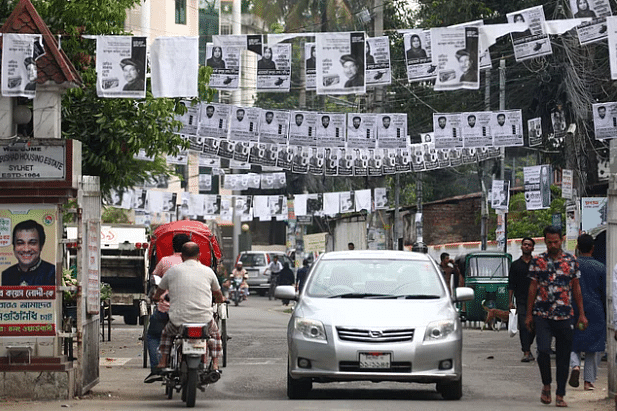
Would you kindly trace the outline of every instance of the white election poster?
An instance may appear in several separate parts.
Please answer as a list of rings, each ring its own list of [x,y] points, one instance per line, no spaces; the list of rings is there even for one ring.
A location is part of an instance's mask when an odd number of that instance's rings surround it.
[[[342,32],[338,33],[315,33],[316,44],[317,72],[316,89],[317,94],[362,94],[366,93],[365,76],[365,32]]]
[[[41,35],[8,33],[4,33],[3,38],[1,77],[2,85],[2,95],[8,97],[24,97],[31,98],[35,97],[37,74],[38,76],[36,59],[44,53]]]
[[[257,63],[257,92],[287,92],[290,90],[291,76],[291,44],[277,44],[273,45],[264,45],[262,54]]]
[[[491,114],[491,121],[490,126],[493,139],[493,146],[497,147],[506,146],[524,146],[524,140],[522,122],[522,114],[521,110],[505,110],[507,111],[493,112]]]
[[[550,165],[541,165],[539,166],[534,166],[524,167],[524,183],[526,207],[527,210],[548,209],[550,205],[550,183],[551,169]]]
[[[609,102],[607,103],[597,103],[592,105],[595,136],[596,140],[601,140],[609,138],[613,138],[617,136],[617,103],[613,102]]]
[[[606,18],[612,14],[610,4],[608,0],[570,0],[571,11],[574,18],[590,18],[591,20],[582,24],[576,28],[580,44],[584,45],[599,41],[607,38],[608,32],[607,27]]]
[[[232,106],[226,104],[210,103],[201,103],[201,110],[199,122],[198,133],[201,136],[215,138],[227,138],[229,119]]]
[[[221,90],[233,90],[239,88],[241,49],[237,47],[223,46],[213,46],[210,42],[206,46],[206,57],[207,55],[206,65],[212,67],[213,71],[210,77],[209,87]]]
[[[199,116],[201,108],[201,105],[199,104],[192,105],[190,101],[184,101],[180,102],[186,107],[186,112],[180,116],[176,116],[176,120],[182,121],[182,127],[178,132],[182,134],[192,135],[196,135],[198,130],[199,120]]]
[[[536,146],[541,145],[542,141],[542,130],[541,117],[536,117],[538,118],[529,119],[527,125],[528,123],[528,131],[529,147],[532,147]]]
[[[414,30],[406,31],[403,36],[403,41],[405,48],[405,55],[408,81],[411,82],[427,80],[435,78],[436,72],[436,65],[432,64],[431,45],[431,37],[430,30],[423,30]]]
[[[492,145],[492,138],[490,130],[490,123],[492,115],[492,112],[468,112],[466,113],[461,113],[461,121],[464,147],[486,147]]]
[[[346,117],[345,113],[319,113],[318,116],[319,120],[316,126],[317,147],[345,147]]]
[[[488,69],[492,67],[492,64],[490,56],[489,48],[483,45],[481,41],[483,37],[480,37],[479,50],[479,66],[480,70]],[[484,27],[484,20],[474,20],[476,21],[467,22],[455,25],[449,26],[450,27]]]
[[[305,62],[306,90],[310,90],[314,91],[316,88],[316,47],[314,42],[307,42],[304,47],[305,53]]]
[[[491,205],[493,209],[498,210],[508,210],[509,200],[509,181],[505,180],[493,180],[492,187],[492,194]]]
[[[260,134],[259,139],[260,143],[286,144],[289,126],[289,121],[290,115],[289,111],[279,110],[262,110],[262,113],[260,125]]]
[[[431,28],[431,46],[434,64],[437,65],[437,75],[434,90],[479,89],[479,27],[459,27],[457,28]]]
[[[98,97],[133,98],[144,98],[146,89],[145,83],[146,69],[147,37],[123,36],[97,36],[96,54],[97,92]]]
[[[386,35],[382,37],[366,38],[366,56],[365,60],[366,64],[366,86],[374,86],[391,85],[391,69],[390,54],[389,39]]]
[[[552,49],[549,37],[544,28],[545,17],[542,5],[506,14],[509,23],[524,23],[528,25],[528,29],[520,32],[512,32],[511,36],[513,44],[515,57],[517,62],[523,61],[529,59],[552,54]]]
[[[607,20],[608,42],[609,58],[611,77],[612,80],[617,80],[617,16],[609,16]]]
[[[568,199],[573,199],[573,183],[574,179],[573,170],[566,169],[562,169],[562,197]]]
[[[257,107],[245,107],[233,106],[230,124],[230,140],[237,141],[257,142],[259,134],[259,122],[262,109]]]
[[[391,113],[387,114],[377,114],[377,134],[378,146],[381,148],[402,148],[406,147],[407,139],[407,114],[403,113]]]
[[[347,113],[347,148],[375,148],[376,144],[375,128],[376,124],[377,116],[376,114],[358,113]]]
[[[290,145],[311,146],[316,146],[316,135],[317,113],[308,111],[290,111],[289,143]]]
[[[463,139],[461,129],[461,117],[460,113],[433,113],[433,126],[434,130],[435,146],[437,149],[446,148],[463,148]]]

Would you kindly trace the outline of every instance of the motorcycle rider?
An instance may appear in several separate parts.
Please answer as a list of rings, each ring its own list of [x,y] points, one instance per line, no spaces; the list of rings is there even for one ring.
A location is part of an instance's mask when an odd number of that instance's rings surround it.
[[[150,358],[151,373],[144,379],[145,384],[163,380],[156,367],[160,359],[160,355],[158,348],[160,343],[161,333],[168,321],[169,303],[165,297],[168,293],[164,293],[158,301],[156,309],[150,317],[147,335],[147,345]],[[180,233],[173,236],[172,243],[174,254],[162,258],[156,266],[152,274],[154,276],[163,277],[169,268],[175,265],[182,263],[181,253],[181,249],[184,244],[190,241],[190,237],[186,234]]]
[[[247,300],[249,293],[249,287],[246,281],[248,279],[248,275],[247,271],[243,267],[243,263],[240,261],[238,261],[235,268],[232,271],[232,278],[239,278],[243,280],[240,286],[240,290],[243,300]]]
[[[163,330],[159,350],[162,355],[157,368],[162,369],[167,368],[173,337],[179,334],[181,325],[185,323],[201,323],[208,324],[208,333],[210,337],[208,344],[215,371],[219,369],[218,360],[222,353],[222,346],[221,335],[213,318],[212,297],[218,303],[223,303],[225,299],[221,291],[218,280],[212,269],[200,263],[200,256],[199,245],[193,242],[187,242],[182,247],[182,258],[183,262],[170,268],[160,282],[159,287],[153,298],[157,301],[167,289],[170,297],[169,321]]]

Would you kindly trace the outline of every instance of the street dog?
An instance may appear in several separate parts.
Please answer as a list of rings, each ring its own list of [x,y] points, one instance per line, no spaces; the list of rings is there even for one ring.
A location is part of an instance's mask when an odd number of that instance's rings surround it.
[[[488,327],[492,330],[499,331],[503,323],[507,324],[509,319],[509,311],[499,309],[495,308],[490,308],[485,305],[485,301],[482,302],[482,307],[487,313],[483,330]],[[496,327],[498,320],[500,325]]]

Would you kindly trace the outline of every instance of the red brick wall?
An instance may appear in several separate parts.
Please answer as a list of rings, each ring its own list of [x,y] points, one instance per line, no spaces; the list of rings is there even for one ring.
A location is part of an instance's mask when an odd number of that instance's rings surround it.
[[[426,244],[438,244],[475,241],[480,241],[481,237],[481,198],[479,197],[466,198],[423,205],[423,239]]]

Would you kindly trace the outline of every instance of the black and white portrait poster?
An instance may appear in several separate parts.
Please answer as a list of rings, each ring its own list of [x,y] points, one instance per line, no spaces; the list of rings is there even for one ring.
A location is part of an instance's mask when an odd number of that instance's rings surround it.
[[[417,144],[411,144],[410,148],[411,154],[411,167],[412,171],[417,172],[426,170],[424,162],[424,154],[423,143]]]
[[[506,14],[508,23],[524,23],[528,25],[528,29],[518,32],[512,32],[511,35],[514,50],[515,58],[517,62],[523,61],[529,59],[552,54],[552,49],[549,37],[545,30],[544,24],[545,20],[544,10],[542,5]]]
[[[383,151],[380,149],[374,149],[370,148],[372,149],[368,149],[368,171],[367,169],[368,176],[379,176],[383,175],[382,169],[383,159]]]
[[[200,154],[203,150],[204,142],[206,138],[201,136],[193,135],[186,135],[184,136],[188,136],[188,137],[190,144],[189,149],[195,151],[200,152]]]
[[[251,205],[252,203],[252,196],[234,196],[235,202],[235,213],[240,216],[241,221],[252,221],[252,209]]]
[[[220,213],[220,196],[216,195],[205,195],[204,200],[204,217],[212,219],[217,217]]]
[[[306,198],[306,215],[318,216],[323,215],[323,195],[320,193],[315,193],[311,194],[308,194]]]
[[[292,170],[294,173],[307,174],[309,165],[309,153],[312,147],[304,146],[294,146],[294,152],[292,166]]]
[[[234,157],[235,142],[226,139],[217,141],[218,145],[218,151],[216,154],[220,157],[226,159],[233,159]],[[204,152],[209,152],[211,139],[207,138],[204,144]]]
[[[493,209],[498,210],[508,210],[509,202],[509,181],[505,180],[493,180],[491,193],[492,191],[491,205]]]
[[[210,77],[209,87],[220,90],[234,90],[239,88],[240,70],[241,49],[236,47],[226,46],[218,46],[208,43],[206,46],[206,65],[212,67],[213,71]]]
[[[541,165],[535,166],[524,167],[524,183],[526,207],[527,210],[531,210],[544,209],[550,207],[550,178],[551,174],[550,165]]]
[[[480,36],[479,49],[479,66],[480,70],[488,69],[492,67],[492,64],[490,56],[489,48],[482,44],[482,36]],[[484,27],[484,20],[474,20],[476,21],[467,22],[455,25],[449,26],[450,27]]]
[[[463,164],[462,159],[462,149],[460,148],[457,148],[453,149],[449,149],[449,155],[448,153],[449,158],[450,166],[455,167],[459,166]]]
[[[437,66],[437,75],[434,90],[479,89],[479,27],[458,27],[456,28],[431,28],[431,45],[433,60]]]
[[[324,147],[311,147],[310,149],[311,151],[309,155],[309,166],[308,173],[315,175],[324,175]]]
[[[329,176],[334,176],[338,175],[338,149],[334,148],[326,147],[324,150],[324,175]]]
[[[391,113],[387,114],[377,114],[376,124],[378,148],[402,148],[406,147],[407,141],[407,114],[403,113]]]
[[[366,71],[366,86],[369,87],[374,86],[391,85],[390,47],[389,38],[385,36],[380,37],[366,38],[366,53],[365,57]]]
[[[2,95],[6,97],[21,97],[34,98],[36,90],[36,82],[38,74],[36,59],[44,54],[42,40],[42,36],[38,34],[26,34],[4,33],[2,39],[3,43],[2,54],[1,80],[2,82]]]
[[[97,36],[96,54],[97,92],[98,97],[133,98],[145,98],[145,85],[146,67],[147,37],[125,36]]]
[[[387,149],[382,149],[383,153],[382,166],[382,171],[384,175],[390,175],[396,173],[396,149],[391,149],[385,148]]]
[[[608,102],[606,103],[597,103],[592,105],[593,116],[595,137],[597,140],[601,140],[609,138],[617,138],[617,103],[613,102]]]
[[[176,210],[177,193],[165,192],[161,192],[162,198],[162,211],[165,212],[175,212]]]
[[[558,104],[551,112],[551,120],[553,128],[554,136],[556,138],[561,138],[565,136],[566,132],[567,124],[564,110],[562,105]]]
[[[355,209],[355,197],[353,192],[340,192],[339,195],[340,209],[340,213],[345,213],[357,211]]]
[[[176,120],[177,120],[182,122],[182,127],[179,132],[182,134],[191,135],[196,135],[198,131],[199,121],[199,116],[201,108],[201,105],[199,104],[192,105],[190,101],[183,101],[182,103],[186,108],[186,112],[180,116],[176,116]]]
[[[217,138],[205,137],[204,140],[203,150],[202,154],[209,156],[209,157],[218,156],[218,155],[220,148],[220,140]]]
[[[538,118],[529,119],[527,123],[528,127],[528,133],[529,147],[538,146],[542,144],[542,130],[541,117],[536,117]]]
[[[378,188],[374,188],[374,205],[376,210],[380,210],[387,209],[388,207],[388,203],[387,192],[385,187],[382,187]]]
[[[607,18],[608,44],[609,56],[609,60],[611,76],[611,80],[617,80],[617,16],[611,16]]]
[[[397,149],[396,152],[396,173],[403,173],[411,171],[411,147],[405,147],[407,148]]]
[[[450,152],[456,149],[437,149],[436,152],[437,152],[438,162],[438,168],[445,168],[451,166],[450,157]]]
[[[237,35],[213,35],[213,45],[227,47],[235,47],[241,50],[247,50],[257,54],[261,54],[263,43],[263,36],[260,34],[241,34]]]
[[[329,33],[315,33],[316,45],[317,69],[316,90],[317,94],[362,94],[366,93],[365,78],[365,32],[333,32]]]
[[[205,137],[209,137],[222,138],[226,139],[228,135],[229,125],[229,119],[232,106],[226,104],[210,103],[204,103],[200,105],[201,109],[199,119],[198,134]]]
[[[439,168],[438,157],[434,142],[434,133],[421,133],[422,144],[421,142],[424,159],[424,167],[428,170],[433,170]]]
[[[405,50],[405,56],[407,76],[409,82],[423,81],[435,78],[436,74],[436,65],[432,65],[431,38],[430,30],[419,30],[406,30],[403,35],[403,39]]]
[[[278,146],[277,159],[276,166],[282,169],[287,170],[292,170],[292,165],[294,154],[294,146],[280,145]]]
[[[435,146],[437,149],[444,148],[463,148],[463,140],[461,128],[462,126],[461,122],[462,116],[458,113],[433,113],[433,125],[435,142]]]
[[[259,131],[259,143],[286,144],[288,135],[290,115],[289,111],[264,109],[261,113],[261,117]]]
[[[264,45],[262,53],[257,62],[257,92],[289,92],[291,83],[291,44],[276,44],[274,45]]]
[[[361,113],[347,113],[347,148],[376,148],[376,127],[377,115],[375,114]]]
[[[198,158],[199,167],[220,168],[220,158],[215,155],[213,155],[207,154],[203,152],[199,154],[199,160]]]
[[[305,66],[305,72],[306,90],[312,91],[316,90],[316,46],[314,42],[308,42],[304,44]]]
[[[249,161],[251,164],[255,164],[263,166],[268,166],[272,167],[276,166],[277,154],[278,149],[278,145],[274,144],[253,143],[251,146],[250,151]]]
[[[521,110],[507,110],[505,111],[490,112],[490,127],[493,137],[493,142],[492,146],[498,147],[507,146],[524,146],[523,125],[522,114]]]
[[[463,164],[469,164],[477,162],[477,153],[475,148],[463,148],[461,154],[462,165]]]
[[[262,113],[262,109],[257,107],[250,107],[232,106],[230,120],[230,133],[229,138],[234,141],[253,142],[258,142],[260,119]]]
[[[491,120],[492,112],[465,112],[460,114],[461,116],[462,131],[463,137],[464,147],[484,147],[489,146],[493,143],[489,125]]]
[[[316,127],[317,146],[322,147],[345,147],[346,117],[345,113],[318,113],[318,121]]]
[[[316,112],[304,111],[290,111],[289,143],[290,145],[311,146],[316,146],[316,129],[317,121],[319,116]]]
[[[337,155],[338,161],[338,176],[352,176],[353,174],[354,161],[353,154],[353,150],[351,149],[340,148]]]
[[[199,174],[198,177],[198,185],[199,191],[210,191],[212,188],[212,175],[210,174]]]
[[[612,15],[610,4],[608,0],[569,0],[573,18],[590,18],[591,20],[582,24],[577,27],[577,32],[580,44],[584,45],[599,41],[607,38],[608,34],[606,18]]]

